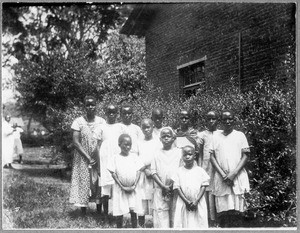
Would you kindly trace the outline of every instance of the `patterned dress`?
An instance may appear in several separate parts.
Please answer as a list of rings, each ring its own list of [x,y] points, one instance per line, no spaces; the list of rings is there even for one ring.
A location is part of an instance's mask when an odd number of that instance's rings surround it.
[[[72,176],[71,180],[70,203],[74,203],[75,206],[84,207],[88,207],[88,202],[92,200],[91,196],[93,195],[96,200],[94,193],[97,193],[98,181],[97,173],[97,169],[98,165],[93,166],[93,168],[89,171],[89,163],[86,158],[79,154],[79,153],[76,149],[74,153]],[[95,159],[97,155],[92,155],[97,145],[97,140],[101,140],[100,136],[95,133],[100,131],[96,130],[101,124],[106,123],[104,119],[96,116],[94,122],[89,123],[82,117],[76,118],[71,127],[74,130],[80,132],[80,141],[83,148],[91,157],[95,156]],[[91,187],[91,181],[93,184]]]

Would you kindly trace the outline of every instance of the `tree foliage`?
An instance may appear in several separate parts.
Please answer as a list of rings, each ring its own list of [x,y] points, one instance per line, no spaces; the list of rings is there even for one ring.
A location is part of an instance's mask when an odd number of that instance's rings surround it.
[[[26,4],[7,3],[3,5],[3,13],[4,17],[3,26],[3,34],[17,35],[13,44],[4,44],[7,53],[13,55],[20,60],[24,59],[38,61],[49,55],[54,54],[58,51],[66,56],[77,54],[80,49],[84,46],[88,47],[90,53],[89,56],[95,56],[94,52],[99,44],[103,43],[106,39],[108,34],[108,30],[113,28],[124,20],[124,17],[121,17],[123,11],[119,11],[120,5],[114,4],[74,4],[70,3],[58,4],[42,4],[38,5]]]

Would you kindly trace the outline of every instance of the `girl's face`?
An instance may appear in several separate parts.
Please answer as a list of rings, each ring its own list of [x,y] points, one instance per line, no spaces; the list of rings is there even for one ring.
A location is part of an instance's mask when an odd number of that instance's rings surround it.
[[[121,114],[122,122],[126,125],[127,125],[131,124],[132,118],[132,114],[133,112],[131,108],[130,107],[126,107],[122,109]]]
[[[91,116],[95,115],[96,107],[96,103],[94,99],[86,99],[85,103],[85,107],[87,114],[87,115]]]
[[[124,154],[128,154],[131,149],[132,143],[132,142],[130,137],[127,137],[123,138],[123,139],[119,145],[122,153]]]
[[[207,128],[211,131],[215,131],[217,126],[218,121],[217,118],[216,114],[213,112],[209,112],[206,117],[207,117],[206,120]]]
[[[161,134],[160,139],[162,143],[164,148],[167,148],[171,147],[175,139],[174,135],[173,135],[171,131],[172,130],[166,129],[162,131]]]
[[[153,126],[150,122],[146,121],[142,123],[141,127],[142,131],[145,136],[145,138],[151,138],[153,131]]]
[[[194,163],[195,156],[195,152],[193,148],[188,147],[184,147],[186,148],[183,148],[182,153],[182,158],[184,163],[186,167],[192,167],[192,166]]]
[[[225,112],[223,113],[222,114],[222,118],[221,118],[224,129],[224,131],[229,132],[231,132],[233,130],[234,124],[234,119],[233,115],[229,112]]]
[[[112,105],[110,106],[108,106],[106,110],[106,115],[108,123],[111,124],[115,123],[117,116],[118,112],[116,107]]]
[[[152,120],[154,124],[155,127],[159,129],[162,127],[163,115],[162,113],[155,113],[153,114],[152,115]]]
[[[180,114],[180,124],[182,128],[187,128],[189,125],[190,120],[189,115],[187,111],[182,111]]]

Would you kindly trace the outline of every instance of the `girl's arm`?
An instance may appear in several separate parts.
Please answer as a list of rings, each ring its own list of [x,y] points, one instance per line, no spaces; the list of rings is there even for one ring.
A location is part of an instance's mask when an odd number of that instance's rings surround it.
[[[247,162],[249,156],[249,152],[243,152],[242,150],[242,157],[236,168],[227,175],[225,179],[229,179],[229,180],[233,181],[234,179],[242,169],[243,169]]]
[[[171,187],[169,186],[164,185],[156,173],[155,172],[152,176],[154,180],[160,187],[162,189],[168,192],[171,192]]]
[[[216,170],[222,177],[224,180],[227,176],[227,175],[220,166],[216,159],[215,154],[215,152],[211,152],[210,156],[210,160],[212,164]]]
[[[176,188],[178,194],[183,201],[186,205],[187,206],[191,205],[192,202],[186,198],[186,197],[182,191],[180,187]]]
[[[140,170],[138,170],[136,175],[136,179],[134,185],[132,186],[133,190],[135,189],[137,185],[140,178],[141,172],[141,170],[143,170],[143,168]]]
[[[196,200],[195,201],[191,203],[190,208],[192,210],[197,210],[198,203],[199,203],[205,192],[206,188],[207,185],[202,186],[200,187],[200,191],[198,195]]]
[[[115,181],[120,187],[123,191],[124,189],[124,187],[120,181],[116,173],[111,171],[110,171],[112,176]]]
[[[97,166],[98,172],[99,177],[100,175],[100,148],[102,144],[102,140],[97,139],[99,140],[97,140],[97,145],[94,153],[95,153],[96,156],[95,156],[97,160],[98,164],[98,168]]]
[[[204,147],[203,144],[199,144],[199,155],[197,163],[202,163],[197,165],[199,166],[202,166],[203,160],[203,151]]]
[[[205,192],[206,188],[208,185],[203,185],[205,186],[201,186],[200,191],[197,198],[195,202],[194,202],[196,206],[198,203],[199,203]]]
[[[94,162],[90,156],[86,152],[83,148],[80,142],[80,132],[75,130],[73,132],[73,143],[75,148],[79,153],[81,155],[85,158],[91,163],[93,163]]]

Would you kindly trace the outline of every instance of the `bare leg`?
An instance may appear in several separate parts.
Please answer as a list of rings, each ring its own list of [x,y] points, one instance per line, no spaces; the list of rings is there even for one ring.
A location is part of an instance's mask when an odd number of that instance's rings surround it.
[[[135,212],[131,211],[130,213],[131,217],[131,224],[132,228],[137,228],[137,214]]]
[[[123,226],[123,215],[119,215],[121,216],[116,216],[117,229],[118,228],[122,228]]]

